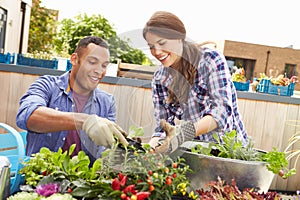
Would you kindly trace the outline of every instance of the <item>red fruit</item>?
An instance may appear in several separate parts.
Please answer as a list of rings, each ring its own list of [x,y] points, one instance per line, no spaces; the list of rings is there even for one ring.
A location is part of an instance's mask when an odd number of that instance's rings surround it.
[[[72,192],[72,189],[70,188],[68,188],[67,192],[70,193]]]
[[[43,176],[47,176],[49,173],[48,174],[47,170],[43,171],[42,174]]]
[[[123,192],[120,196],[121,199],[126,199],[127,197],[128,196],[124,193]]]
[[[282,177],[284,176],[284,171],[282,170],[280,170],[278,174],[281,178]]]
[[[152,170],[149,170],[148,173],[150,176],[154,173],[153,172]]]
[[[169,173],[169,168],[167,166],[165,169],[165,173]]]
[[[176,162],[173,163],[173,168],[177,168],[178,167],[178,163]]]
[[[175,172],[172,176],[174,177],[172,178],[176,178],[177,176],[177,174]]]
[[[152,185],[149,186],[149,191],[151,191],[151,192],[155,190],[155,187]]]
[[[167,185],[171,185],[172,183],[172,179],[169,177],[167,177],[166,182]]]
[[[154,154],[155,153],[154,149],[151,149],[149,150],[150,154]]]

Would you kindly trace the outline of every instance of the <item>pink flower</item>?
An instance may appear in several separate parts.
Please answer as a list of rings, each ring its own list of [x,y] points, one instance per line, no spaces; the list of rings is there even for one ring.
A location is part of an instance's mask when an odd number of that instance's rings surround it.
[[[39,194],[40,195],[47,197],[51,196],[51,195],[59,192],[60,191],[60,187],[59,184],[55,183],[48,183],[50,184],[41,185],[36,187],[35,192]]]

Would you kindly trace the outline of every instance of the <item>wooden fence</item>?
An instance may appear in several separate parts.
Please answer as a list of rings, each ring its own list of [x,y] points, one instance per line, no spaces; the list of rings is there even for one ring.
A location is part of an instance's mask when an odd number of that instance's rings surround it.
[[[288,143],[288,139],[300,129],[300,127],[295,125],[295,121],[300,121],[300,105],[296,104],[291,104],[272,102],[257,100],[244,99],[238,98],[239,110],[242,114],[245,125],[249,135],[253,137],[254,141],[256,142],[255,147],[263,150],[270,151],[273,147],[277,147],[279,151],[284,149]],[[151,90],[148,88],[106,83],[101,83],[99,87],[115,96],[117,108],[117,122],[123,129],[128,130],[131,125],[144,128],[145,132],[144,142],[148,141],[154,129],[155,123],[153,115],[153,108],[151,94]],[[19,131],[23,131],[16,127],[15,119],[19,105],[19,100],[33,81],[39,76],[37,75],[0,71],[0,84],[1,88],[0,111],[0,121],[8,124]],[[297,175],[284,180],[276,176],[270,189],[293,191],[300,189],[300,162],[297,166],[298,171]],[[293,149],[300,149],[300,143],[293,146]],[[292,166],[296,159],[293,159],[289,165]]]

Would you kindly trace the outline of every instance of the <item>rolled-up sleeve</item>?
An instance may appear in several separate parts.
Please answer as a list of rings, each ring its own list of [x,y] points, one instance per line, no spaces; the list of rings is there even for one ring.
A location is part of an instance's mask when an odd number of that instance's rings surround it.
[[[47,106],[49,100],[49,96],[51,92],[51,88],[48,82],[46,77],[40,77],[31,85],[25,94],[21,97],[19,105],[19,109],[17,113],[16,119],[16,123],[18,127],[22,129],[27,130],[27,123],[28,119],[35,109],[36,110],[38,107],[43,106]]]

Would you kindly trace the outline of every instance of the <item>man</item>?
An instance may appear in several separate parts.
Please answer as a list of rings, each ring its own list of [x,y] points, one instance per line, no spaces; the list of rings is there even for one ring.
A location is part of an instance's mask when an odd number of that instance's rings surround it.
[[[109,60],[110,55],[107,43],[99,37],[93,36],[89,36],[80,40],[75,52],[71,55],[70,60],[72,64],[72,70],[65,73],[60,76],[56,76],[44,75],[37,79],[30,87],[24,96],[20,99],[20,107],[16,118],[17,124],[19,127],[28,131],[27,140],[26,153],[28,156],[39,151],[41,147],[46,147],[53,151],[57,151],[60,147],[64,150],[68,150],[70,146],[75,143],[77,147],[72,155],[76,155],[82,149],[90,158],[92,162],[96,159],[100,157],[103,150],[114,143],[116,138],[125,146],[128,144],[125,138],[126,134],[114,121],[116,120],[116,110],[114,98],[112,95],[100,90],[97,86],[105,75]]]

